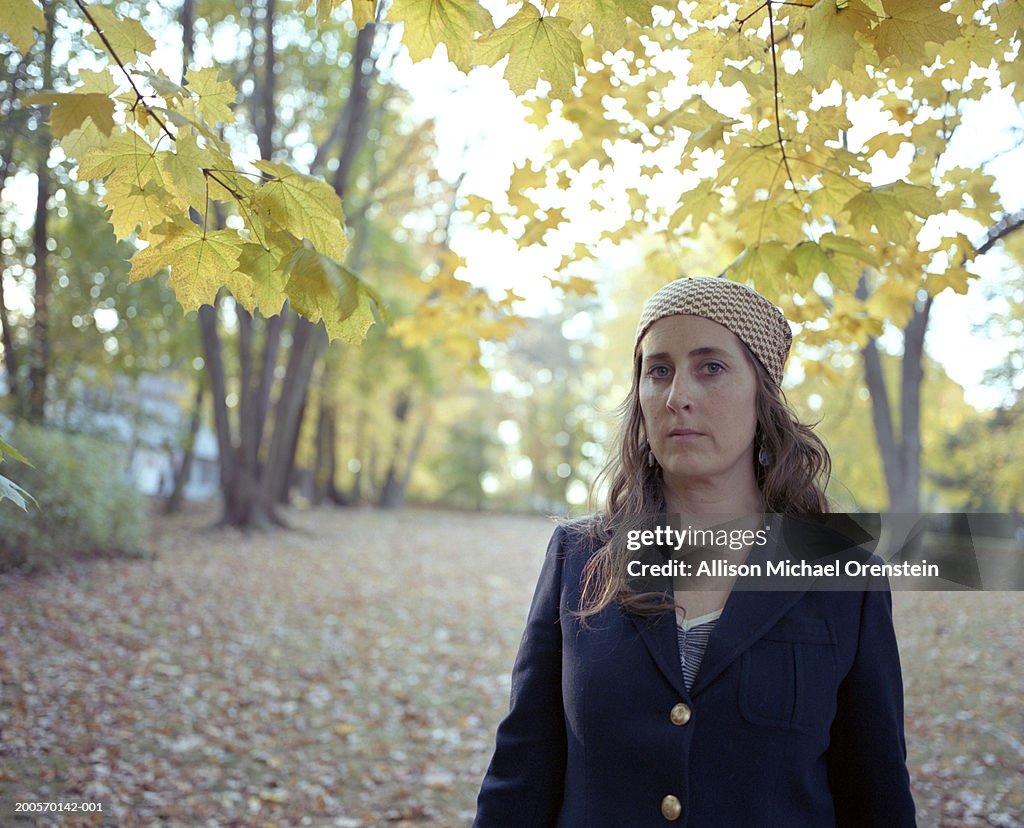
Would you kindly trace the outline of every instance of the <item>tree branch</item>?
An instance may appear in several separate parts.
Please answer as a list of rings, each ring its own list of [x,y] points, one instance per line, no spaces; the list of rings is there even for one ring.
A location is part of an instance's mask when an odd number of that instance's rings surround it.
[[[996,243],[1007,236],[1024,227],[1024,210],[1014,214],[1005,216],[1000,222],[988,231],[986,241],[978,247],[976,251],[977,255],[982,255],[990,251]]]

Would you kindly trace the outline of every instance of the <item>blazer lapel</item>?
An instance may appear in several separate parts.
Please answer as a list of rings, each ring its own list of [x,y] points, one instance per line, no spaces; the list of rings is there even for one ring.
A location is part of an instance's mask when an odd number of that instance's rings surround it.
[[[648,616],[639,616],[633,613],[627,613],[639,632],[643,640],[659,669],[676,690],[683,696],[687,695],[680,662],[674,611],[665,611],[656,615]],[[671,601],[671,590],[666,594]]]
[[[686,690],[679,658],[675,613],[669,610],[653,616],[639,616],[627,612],[660,670],[677,691],[683,695],[696,696],[749,647],[773,627],[805,593],[815,580],[813,576],[791,577],[785,582],[786,590],[757,590],[758,578],[743,576],[737,582],[711,635],[692,689]],[[837,521],[837,516],[823,516],[805,519],[774,515],[771,523],[772,541],[762,547],[755,547],[748,559],[748,563],[759,563],[786,558],[794,561],[806,559],[813,560],[827,558],[862,541],[863,529]],[[671,579],[664,578],[664,588],[670,601],[672,593]],[[777,588],[781,583],[777,579],[772,582]]]
[[[756,589],[758,578],[741,575],[727,600],[721,616],[711,635],[691,692],[695,696],[705,688],[751,645],[771,629],[792,606],[797,603],[813,582],[813,576],[789,578],[786,591],[760,591]],[[764,564],[769,560],[791,557],[790,548],[806,548],[809,537],[796,530],[790,521],[779,516],[774,516],[772,542],[763,547],[755,547],[747,562]]]
[[[706,687],[752,644],[762,636],[800,599],[802,592],[768,592],[732,591],[726,603],[723,612],[711,634],[691,692],[694,697]]]

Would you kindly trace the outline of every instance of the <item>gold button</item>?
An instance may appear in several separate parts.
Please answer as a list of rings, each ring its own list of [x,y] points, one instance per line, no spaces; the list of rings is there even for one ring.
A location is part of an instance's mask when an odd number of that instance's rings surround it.
[[[673,706],[670,712],[670,719],[673,724],[679,726],[687,724],[691,717],[691,710],[689,706],[681,702]]]
[[[672,821],[676,820],[680,817],[682,810],[681,804],[677,797],[670,795],[666,795],[661,802],[661,813],[665,819]]]

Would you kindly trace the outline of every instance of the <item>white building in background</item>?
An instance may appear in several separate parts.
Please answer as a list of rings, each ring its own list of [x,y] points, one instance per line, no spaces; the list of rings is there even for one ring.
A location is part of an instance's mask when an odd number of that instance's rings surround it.
[[[124,446],[127,460],[124,472],[139,490],[148,495],[168,495],[173,487],[174,468],[182,462],[182,447],[187,437],[194,402],[190,391],[184,383],[153,374],[142,374],[134,382],[126,377],[116,377],[113,389],[100,383],[92,384],[76,377],[62,394],[64,398],[48,408],[47,419],[55,427],[104,439]],[[183,494],[188,500],[205,500],[218,496],[218,448],[215,434],[202,423],[194,442],[192,467]],[[0,375],[0,397],[8,393],[6,378]],[[0,415],[0,431],[9,430],[11,424]]]

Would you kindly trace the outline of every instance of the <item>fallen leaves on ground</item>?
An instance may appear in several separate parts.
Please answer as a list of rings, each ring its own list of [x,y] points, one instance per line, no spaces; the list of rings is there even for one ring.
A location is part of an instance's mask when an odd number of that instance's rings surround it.
[[[461,826],[471,822],[476,792],[493,748],[494,729],[507,707],[510,667],[552,524],[543,518],[420,510],[387,511],[323,509],[288,515],[298,531],[246,535],[226,530],[204,531],[202,515],[157,523],[157,557],[151,561],[100,561],[43,577],[0,577],[0,823],[51,825],[324,826]],[[909,759],[923,826],[1024,825],[1024,705],[1024,661],[1020,654],[1022,603],[1016,594],[945,594],[896,595],[896,614],[906,676]],[[103,814],[13,814],[13,802],[102,802]]]

